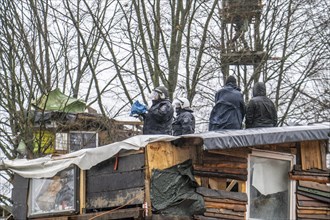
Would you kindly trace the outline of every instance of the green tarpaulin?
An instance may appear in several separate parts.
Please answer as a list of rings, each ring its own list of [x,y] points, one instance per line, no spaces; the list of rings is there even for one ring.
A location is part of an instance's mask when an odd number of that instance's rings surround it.
[[[86,103],[77,99],[69,97],[62,93],[59,89],[54,89],[56,90],[51,91],[47,94],[41,96],[34,104],[35,107],[41,110],[48,111],[59,111],[63,112],[80,113],[85,111],[86,107]]]

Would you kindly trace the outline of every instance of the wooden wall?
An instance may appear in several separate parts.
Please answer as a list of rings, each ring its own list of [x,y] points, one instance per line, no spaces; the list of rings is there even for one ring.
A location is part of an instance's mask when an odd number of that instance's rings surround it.
[[[112,158],[97,165],[86,172],[86,211],[96,209],[108,208],[126,205],[142,205],[144,201],[144,154],[140,153],[122,157]]]
[[[227,149],[229,150],[221,149],[217,150],[203,151],[202,157],[200,163],[194,165],[194,174],[201,187],[198,188],[198,192],[203,195],[205,203],[205,208],[206,210],[203,215],[195,216],[195,219],[199,219],[202,220],[211,218],[214,219],[237,219],[241,220],[245,219],[245,215],[247,202],[246,183],[248,173],[247,169],[248,155],[251,151],[247,148],[240,148],[238,149]]]
[[[298,145],[299,159],[297,164],[290,174],[290,178],[297,181],[296,198],[296,213],[297,219],[330,219],[330,185],[326,185],[330,183],[330,170],[326,166],[326,154],[328,142],[325,140],[320,140],[318,141],[306,141],[302,142]]]

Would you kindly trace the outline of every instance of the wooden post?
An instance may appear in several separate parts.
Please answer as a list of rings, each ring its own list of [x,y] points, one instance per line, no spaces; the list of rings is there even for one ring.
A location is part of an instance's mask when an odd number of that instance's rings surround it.
[[[79,198],[80,203],[78,204],[80,204],[79,211],[80,214],[83,214],[83,210],[86,206],[86,171],[84,170],[80,170],[80,179],[79,177],[80,182],[79,187],[80,185],[79,196],[80,200]]]
[[[150,183],[151,173],[149,165],[148,156],[148,150],[150,147],[148,144],[145,148],[145,197],[144,202],[145,200],[146,209],[145,216],[150,216],[152,215],[151,208],[150,189]]]

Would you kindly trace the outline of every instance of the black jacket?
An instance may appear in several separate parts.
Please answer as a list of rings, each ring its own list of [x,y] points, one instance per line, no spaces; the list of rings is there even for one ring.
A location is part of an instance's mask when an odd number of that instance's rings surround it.
[[[272,127],[276,126],[277,122],[277,112],[274,103],[267,97],[266,96],[266,88],[264,83],[260,82],[259,82],[257,83],[256,83],[253,89],[253,97],[249,102],[247,107],[246,120],[246,128],[265,127]]]
[[[245,106],[243,98],[239,88],[237,88],[233,83],[228,83],[221,89],[216,93],[215,98],[215,103],[216,103],[211,112],[209,123],[209,131],[215,130],[224,129],[241,129],[243,120],[245,113]]]
[[[189,109],[181,109],[177,112],[177,116],[174,120],[173,125],[172,123],[173,135],[175,136],[194,133],[195,129],[195,118],[193,114],[192,115],[193,111]]]
[[[172,105],[170,101],[166,99],[161,100],[152,101],[154,102],[148,111],[144,116],[144,119],[143,134],[166,134],[171,135],[172,133],[172,129],[171,125],[172,125],[174,111]]]

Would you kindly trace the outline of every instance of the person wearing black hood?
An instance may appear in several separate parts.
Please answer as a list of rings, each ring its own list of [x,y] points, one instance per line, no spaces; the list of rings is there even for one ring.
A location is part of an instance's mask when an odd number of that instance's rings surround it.
[[[244,118],[245,114],[245,106],[242,94],[237,86],[236,79],[234,76],[229,76],[226,80],[224,87],[218,91],[215,95],[215,105],[212,110],[210,115],[209,126],[209,131],[224,129],[242,129],[242,122]]]
[[[253,97],[249,102],[247,106],[246,121],[246,128],[267,127],[275,127],[277,123],[277,112],[274,103],[267,97],[266,96],[266,87],[264,83],[262,82],[258,82],[254,85],[253,90]]]
[[[143,130],[143,134],[165,134],[172,135],[172,125],[174,110],[172,105],[170,101],[167,89],[163,86],[159,86],[153,90],[152,97],[151,96],[152,101],[152,105],[145,114],[142,115],[144,121]]]
[[[190,103],[188,99],[181,97],[180,98],[176,98],[173,102],[173,106],[175,107],[176,117],[172,125],[173,132],[173,136],[177,136],[187,134],[191,134],[195,132],[195,118],[193,114],[193,112],[190,108]]]

